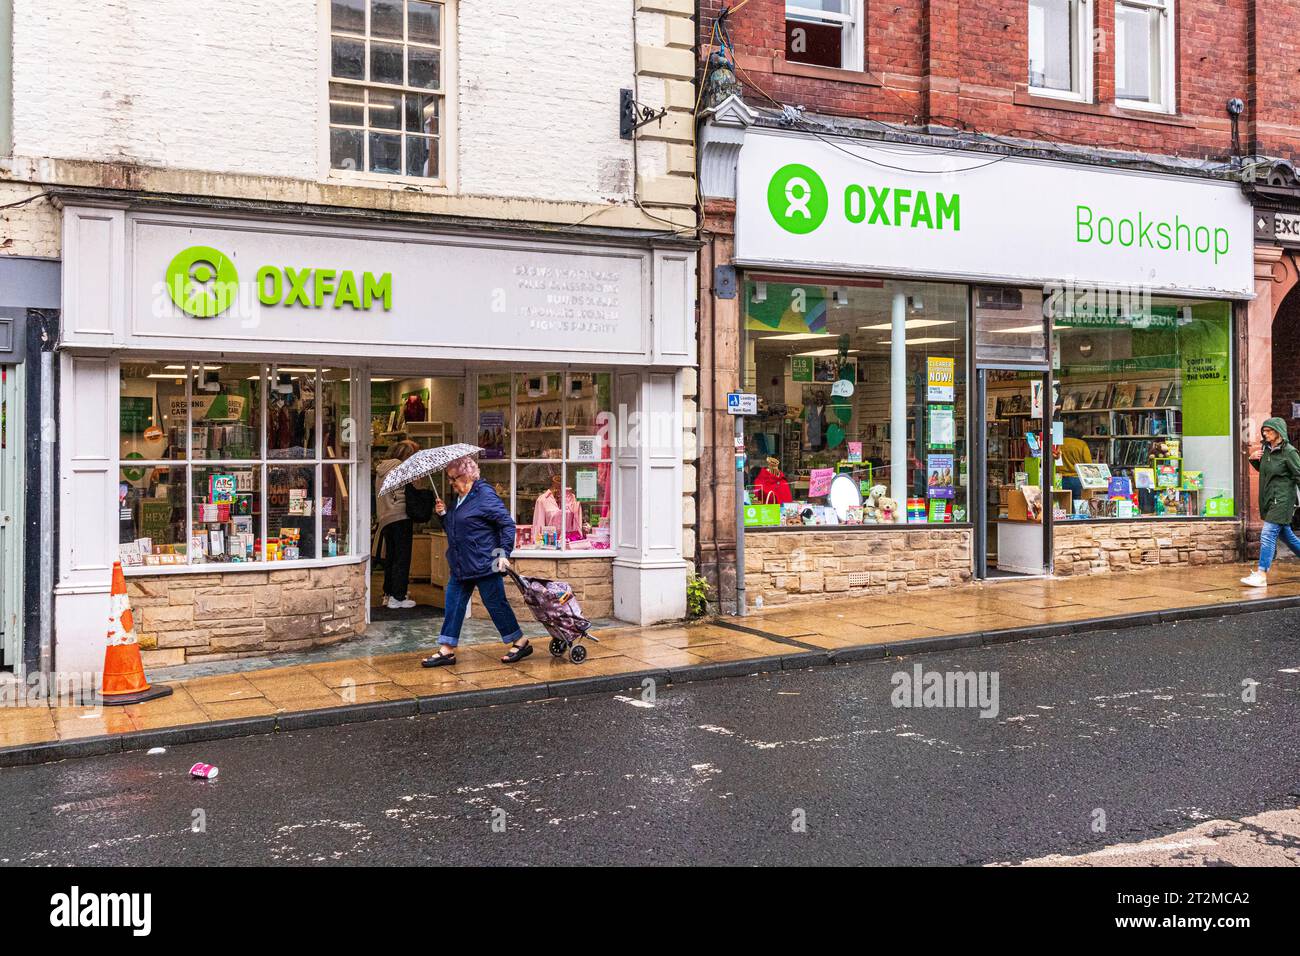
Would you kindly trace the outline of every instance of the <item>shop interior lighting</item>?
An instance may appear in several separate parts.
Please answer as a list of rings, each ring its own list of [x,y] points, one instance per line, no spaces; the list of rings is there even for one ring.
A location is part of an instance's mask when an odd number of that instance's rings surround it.
[[[907,319],[904,326],[909,330],[945,325],[953,325],[955,320],[923,319]],[[892,323],[886,322],[878,324],[859,326],[860,330],[892,331]]]
[[[958,341],[956,337],[920,337],[905,340],[905,345],[917,345],[947,343]],[[892,346],[892,340],[879,340],[878,345]]]

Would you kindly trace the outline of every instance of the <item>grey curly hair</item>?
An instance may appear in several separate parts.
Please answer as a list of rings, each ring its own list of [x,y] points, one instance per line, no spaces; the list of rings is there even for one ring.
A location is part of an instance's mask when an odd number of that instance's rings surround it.
[[[462,476],[469,477],[476,480],[481,477],[479,465],[476,459],[471,456],[467,456],[456,460],[447,466],[446,471],[447,476],[452,479]]]

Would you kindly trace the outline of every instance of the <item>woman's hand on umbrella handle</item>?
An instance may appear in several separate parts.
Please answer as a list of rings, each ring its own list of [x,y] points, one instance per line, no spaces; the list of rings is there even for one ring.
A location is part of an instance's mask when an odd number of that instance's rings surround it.
[[[435,511],[437,515],[442,516],[445,514],[446,510],[445,504],[441,498],[438,498],[435,503]]]
[[[500,572],[504,572],[510,569],[511,566],[508,558],[503,555],[497,558],[497,570]]]

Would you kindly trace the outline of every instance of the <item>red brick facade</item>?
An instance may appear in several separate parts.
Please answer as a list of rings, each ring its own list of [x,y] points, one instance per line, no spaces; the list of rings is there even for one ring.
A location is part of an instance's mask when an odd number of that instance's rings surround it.
[[[1225,157],[1231,153],[1231,130],[1226,101],[1240,97],[1247,106],[1240,125],[1243,150],[1292,159],[1300,158],[1300,102],[1295,95],[1300,72],[1300,23],[1293,5],[1272,0],[1175,0],[1175,114],[1154,115],[1115,106],[1113,30],[1116,0],[1094,0],[1093,103],[1071,103],[1031,95],[1027,92],[1027,0],[866,0],[865,72],[851,72],[787,63],[785,56],[784,0],[700,0],[701,56],[709,51],[714,22],[724,7],[739,7],[728,18],[746,98],[757,104],[772,99],[819,113],[870,118],[914,126],[929,124],[1027,139],[1202,158]]]

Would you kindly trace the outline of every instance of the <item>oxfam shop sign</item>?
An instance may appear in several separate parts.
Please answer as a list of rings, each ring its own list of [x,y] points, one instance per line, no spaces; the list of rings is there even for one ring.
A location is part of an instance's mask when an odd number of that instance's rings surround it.
[[[738,170],[736,259],[742,264],[823,267],[837,270],[1040,284],[1070,282],[1242,298],[1253,294],[1251,208],[1235,183],[1179,176],[1130,173],[1090,166],[896,144],[878,145],[847,141],[839,147],[823,140],[763,131],[747,134]]]
[[[264,306],[369,310],[376,305],[387,311],[392,308],[392,273],[355,272],[349,269],[297,267],[268,264],[258,267],[255,277],[256,299]],[[197,318],[212,318],[227,312],[241,297],[240,275],[232,259],[215,247],[198,245],[185,248],[171,260],[165,271],[165,285],[170,300],[180,311]]]

